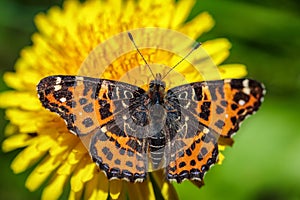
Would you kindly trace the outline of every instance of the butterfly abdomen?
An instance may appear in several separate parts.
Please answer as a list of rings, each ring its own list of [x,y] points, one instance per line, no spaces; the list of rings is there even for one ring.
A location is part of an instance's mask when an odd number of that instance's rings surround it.
[[[153,170],[157,170],[157,169],[161,168],[161,163],[162,165],[165,154],[166,138],[163,132],[164,131],[159,131],[159,132],[149,137],[149,149],[150,153],[149,155],[151,163]]]

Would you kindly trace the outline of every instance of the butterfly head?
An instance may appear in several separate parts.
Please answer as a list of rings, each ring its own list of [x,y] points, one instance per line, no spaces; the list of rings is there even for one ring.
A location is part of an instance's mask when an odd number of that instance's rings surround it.
[[[149,85],[149,89],[148,94],[149,94],[151,101],[152,99],[153,104],[161,104],[163,103],[163,99],[165,94],[166,83],[163,81],[162,80],[162,75],[158,73],[157,75],[156,73],[155,79],[151,81]]]

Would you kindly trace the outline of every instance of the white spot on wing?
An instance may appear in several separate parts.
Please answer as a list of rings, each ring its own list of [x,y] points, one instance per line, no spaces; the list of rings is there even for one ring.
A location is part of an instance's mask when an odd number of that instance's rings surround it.
[[[245,101],[241,99],[242,100],[239,100],[238,104],[239,102],[239,105],[243,106],[246,102]]]
[[[243,92],[248,95],[250,95],[250,88],[249,87],[245,87],[244,89],[243,87]]]
[[[187,107],[188,109],[190,105],[190,101],[188,101],[188,103],[183,107],[187,109]]]
[[[85,80],[84,79],[83,77],[79,76],[78,77],[77,75],[76,80],[81,81]]]
[[[103,133],[107,132],[107,130],[106,126],[103,126],[101,129],[101,130]]]
[[[55,85],[54,87],[54,91],[58,91],[61,90],[62,86],[60,85]]]
[[[61,99],[60,97],[60,102],[65,102],[67,100],[65,99],[67,98],[63,97]]]
[[[249,81],[250,80],[246,79],[242,82],[243,86],[243,87],[248,88],[249,86]]]
[[[226,79],[225,78],[224,83],[231,83],[231,79]]]
[[[56,80],[56,85],[60,84],[62,79],[60,78],[62,77],[57,77]]]
[[[202,132],[206,134],[209,133],[209,129],[205,127],[203,130],[204,131]]]

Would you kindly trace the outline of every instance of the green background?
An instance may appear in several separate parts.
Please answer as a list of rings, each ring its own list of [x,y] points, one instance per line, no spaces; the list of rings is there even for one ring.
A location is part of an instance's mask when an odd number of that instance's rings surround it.
[[[248,77],[259,80],[265,84],[267,89],[267,94],[260,111],[253,117],[246,120],[238,133],[234,138],[235,142],[232,148],[227,148],[224,153],[226,157],[222,165],[216,165],[205,175],[205,186],[199,189],[187,181],[180,185],[174,184],[181,199],[262,199],[289,199],[293,200],[300,199],[300,131],[299,126],[300,92],[300,3],[296,0],[269,0],[265,1],[253,0],[203,0],[197,2],[191,14],[190,18],[203,11],[207,11],[215,18],[216,24],[212,31],[199,38],[199,41],[221,37],[227,37],[233,44],[230,57],[225,63],[243,63],[247,65],[249,73]],[[36,30],[33,21],[34,15],[42,11],[46,11],[51,5],[61,5],[61,1],[7,0],[0,0],[0,76],[6,71],[11,71],[20,51],[23,47],[31,44],[30,36]],[[8,166],[19,151],[15,151],[7,154],[0,152],[0,199],[39,199],[41,190],[31,193],[23,186],[30,170],[15,176]],[[4,139],[2,134],[6,121],[0,120],[0,141]],[[2,80],[0,80],[0,92],[7,89]],[[0,111],[0,118],[4,119],[4,110]],[[61,198],[65,199],[66,195]]]

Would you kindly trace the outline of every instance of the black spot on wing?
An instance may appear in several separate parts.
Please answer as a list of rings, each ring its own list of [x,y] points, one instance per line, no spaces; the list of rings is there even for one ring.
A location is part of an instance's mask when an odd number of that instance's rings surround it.
[[[244,88],[243,83],[243,81],[246,79],[231,79],[230,84],[231,88],[234,89],[240,90]]]
[[[245,101],[246,104],[248,102],[250,98],[249,95],[245,94],[246,93],[239,91],[241,92],[237,92],[234,96],[234,101],[237,103],[239,103],[240,99],[241,100]]]
[[[99,112],[101,116],[101,119],[104,119],[112,115],[112,112],[110,112],[110,104],[105,100],[100,99],[99,102],[100,107]]]
[[[90,127],[94,125],[94,123],[92,119],[88,117],[89,118],[85,118],[82,122],[82,123],[86,128]]]
[[[89,101],[87,99],[83,97],[84,98],[80,98],[79,101],[80,105],[83,105],[87,103]]]
[[[222,114],[224,111],[224,109],[218,105],[216,109],[216,113],[218,114]]]
[[[198,83],[194,83],[196,84],[192,85],[195,93],[195,97],[197,101],[199,101],[203,99],[202,89],[203,85],[204,84]]]
[[[199,117],[207,121],[208,121],[210,114],[210,112],[211,102],[203,102],[203,104],[201,106],[201,113],[199,113]]]
[[[98,97],[99,92],[101,87],[102,81],[102,79],[97,79],[89,78],[85,77],[83,82],[84,86],[83,96],[87,96],[87,95],[91,90],[91,93],[90,98],[95,99],[99,98]]]
[[[215,123],[215,127],[216,126],[220,129],[222,129],[224,127],[225,123],[224,121],[220,120],[219,120]]]
[[[88,104],[83,107],[83,110],[88,113],[94,112],[93,104],[91,103]]]

